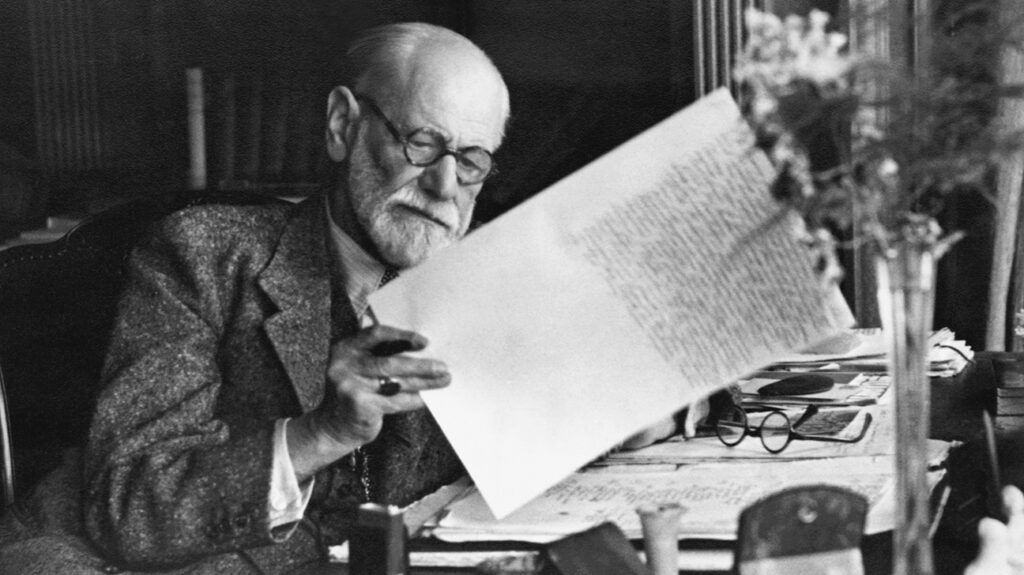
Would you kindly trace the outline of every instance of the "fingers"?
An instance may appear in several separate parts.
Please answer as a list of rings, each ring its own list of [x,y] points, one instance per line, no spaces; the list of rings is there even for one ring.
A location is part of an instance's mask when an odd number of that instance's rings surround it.
[[[979,520],[978,529],[980,544],[978,555],[965,571],[965,575],[1010,575],[1008,563],[1008,539],[1006,526],[997,520],[986,517]]]
[[[1024,575],[1024,494],[1017,487],[1010,485],[1003,488],[1002,496],[1007,519],[1006,525],[992,518],[984,518],[979,521],[978,528],[980,543],[978,556],[965,571],[965,575]]]
[[[1005,556],[1006,547],[1008,542],[1006,526],[996,519],[985,517],[980,520],[978,524],[978,529],[980,541],[980,546],[979,557],[985,556],[987,557],[997,553],[1003,553]]]
[[[446,365],[439,360],[398,355],[385,358],[367,355],[362,355],[349,364],[350,376],[346,390],[354,394],[369,394],[380,397],[382,409],[387,413],[424,407],[418,396],[418,392],[446,387],[452,379]]]
[[[384,415],[423,408],[424,404],[419,392],[447,386],[452,378],[445,363],[435,359],[406,355],[406,352],[420,351],[427,346],[426,337],[414,332],[381,325],[375,325],[361,330],[352,336],[331,343],[327,370],[327,396],[317,411],[313,435],[326,438],[347,449],[372,441],[380,431]]]
[[[371,354],[375,356],[382,357],[394,355],[407,352],[412,350],[413,344],[407,340],[388,340],[374,346],[370,351]]]
[[[361,400],[373,403],[382,411],[386,413],[423,407],[422,400],[417,396],[419,392],[448,386],[451,378],[446,364],[436,359],[410,356],[404,352],[423,350],[427,344],[426,338],[415,332],[382,325],[376,325],[359,331],[352,337],[333,343],[331,350],[331,360],[328,370],[328,378],[335,384],[336,392],[353,399],[364,396]]]
[[[428,342],[425,337],[415,332],[384,325],[377,325],[365,328],[356,333],[353,337],[343,341],[349,342],[358,349],[380,356],[386,356],[409,351],[419,351],[425,348]]]
[[[388,377],[402,381],[403,385],[408,380],[419,380],[428,385],[430,381],[444,378],[448,376],[447,365],[442,361],[430,358],[413,357],[402,355],[398,355],[387,357],[378,357],[370,355],[365,355],[358,358],[353,362],[359,373],[373,378]]]
[[[418,392],[411,392],[403,391],[391,396],[384,396],[377,394],[372,395],[369,400],[377,404],[382,414],[389,414],[420,409],[425,407],[422,397]]]
[[[383,414],[388,414],[419,409],[426,407],[419,392],[446,387],[450,382],[450,376],[446,370],[442,375],[426,378],[421,375],[381,376],[374,378],[359,378],[342,389],[354,401],[373,408]],[[395,373],[406,373],[401,369],[396,369]]]
[[[1003,487],[1002,494],[1007,521],[1006,529],[1008,540],[1008,555],[1007,559],[1013,573],[1019,574],[1024,573],[1024,494],[1017,486],[1010,485]]]
[[[1007,518],[1012,521],[1015,518],[1024,522],[1024,495],[1019,488],[1013,485],[1008,485],[1003,488],[1002,493],[1003,503]]]

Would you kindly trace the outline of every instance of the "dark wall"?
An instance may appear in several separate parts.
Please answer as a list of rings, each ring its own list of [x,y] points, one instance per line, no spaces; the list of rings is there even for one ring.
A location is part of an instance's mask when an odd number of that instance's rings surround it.
[[[131,195],[149,188],[179,187],[185,182],[187,154],[184,68],[201,66],[207,76],[207,102],[216,112],[221,84],[230,75],[237,100],[235,130],[243,130],[247,92],[257,88],[263,94],[301,90],[290,105],[320,115],[335,75],[334,63],[348,40],[358,30],[388,21],[421,20],[453,27],[480,43],[505,73],[512,91],[514,116],[507,144],[499,157],[503,176],[494,181],[480,212],[487,220],[671,113],[683,103],[672,97],[669,81],[672,63],[689,58],[688,47],[671,44],[668,25],[683,12],[667,0],[655,2],[554,0],[412,1],[309,0],[299,4],[277,0],[79,0],[91,28],[90,56],[96,65],[101,103],[100,131],[108,148],[97,170],[51,169],[52,209],[88,209],[92,204],[105,205],[102,195]],[[11,29],[0,63],[10,64],[16,80],[2,93],[1,138],[29,159],[36,158],[27,0],[4,3],[1,25]],[[209,141],[212,169],[217,169],[218,142]],[[217,140],[219,126],[213,124],[208,137]],[[245,153],[239,143],[235,155]]]
[[[32,77],[28,30],[24,24],[24,8],[20,2],[0,2],[0,65],[4,78],[0,88],[0,239],[17,232],[20,227],[40,221],[45,211],[46,198],[41,187],[36,186],[34,120],[31,112],[33,104]]]
[[[628,0],[607,0],[598,3],[567,0],[532,0],[512,2],[486,0],[473,3],[470,36],[488,52],[504,75],[511,91],[513,114],[508,140],[497,158],[502,172],[482,197],[479,215],[484,221],[525,199],[671,114],[685,103],[675,98],[670,84],[673,62],[692,59],[691,47],[672,45],[669,28],[671,18],[680,16],[671,9],[670,2],[635,2]]]

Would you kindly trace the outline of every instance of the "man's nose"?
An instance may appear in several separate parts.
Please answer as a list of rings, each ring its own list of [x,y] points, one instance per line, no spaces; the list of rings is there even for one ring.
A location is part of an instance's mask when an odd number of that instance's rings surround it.
[[[455,197],[459,184],[456,169],[456,158],[451,155],[444,155],[433,164],[424,168],[420,176],[420,186],[429,194],[439,199],[450,199]]]

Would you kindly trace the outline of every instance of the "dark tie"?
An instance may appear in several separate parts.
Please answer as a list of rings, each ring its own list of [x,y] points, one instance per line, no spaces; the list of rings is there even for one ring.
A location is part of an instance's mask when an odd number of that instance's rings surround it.
[[[396,268],[388,266],[385,269],[380,281],[378,285],[378,288],[382,287],[386,284],[398,277],[399,274]]]

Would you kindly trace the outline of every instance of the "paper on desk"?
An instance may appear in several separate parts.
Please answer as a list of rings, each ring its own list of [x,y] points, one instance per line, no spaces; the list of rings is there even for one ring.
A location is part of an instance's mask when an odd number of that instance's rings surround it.
[[[624,438],[780,355],[833,334],[853,321],[837,290],[827,294],[813,273],[813,256],[794,239],[792,214],[783,214],[767,192],[771,171],[764,155],[752,152],[751,137],[727,91],[720,90],[649,130],[499,218],[371,296],[371,304],[381,322],[417,330],[430,338],[429,354],[445,360],[454,378],[451,386],[423,397],[496,516],[505,516]]]
[[[849,368],[879,371],[884,371],[887,367],[885,336],[881,328],[860,328],[846,331],[798,352],[780,355],[773,361],[777,366],[803,368],[815,368],[826,364],[837,368]],[[929,338],[929,358],[928,375],[932,377],[950,377],[962,371],[974,354],[973,350],[962,340],[955,339],[955,334],[946,327],[932,333]]]
[[[886,352],[884,335],[881,328],[860,328],[843,331],[810,347],[778,356],[774,361],[779,364],[818,363],[851,359],[883,356]]]
[[[547,542],[607,520],[615,522],[629,538],[640,539],[642,534],[636,507],[643,503],[677,502],[685,509],[680,521],[679,538],[735,539],[740,512],[758,499],[785,488],[803,485],[828,484],[849,488],[865,496],[870,504],[864,533],[873,534],[892,529],[891,504],[885,499],[891,497],[893,461],[891,457],[856,457],[831,460],[789,461],[746,463],[714,463],[685,466],[671,472],[575,473],[528,504],[502,520],[493,520],[477,491],[451,505],[431,534],[438,539],[453,542],[507,540]]]

